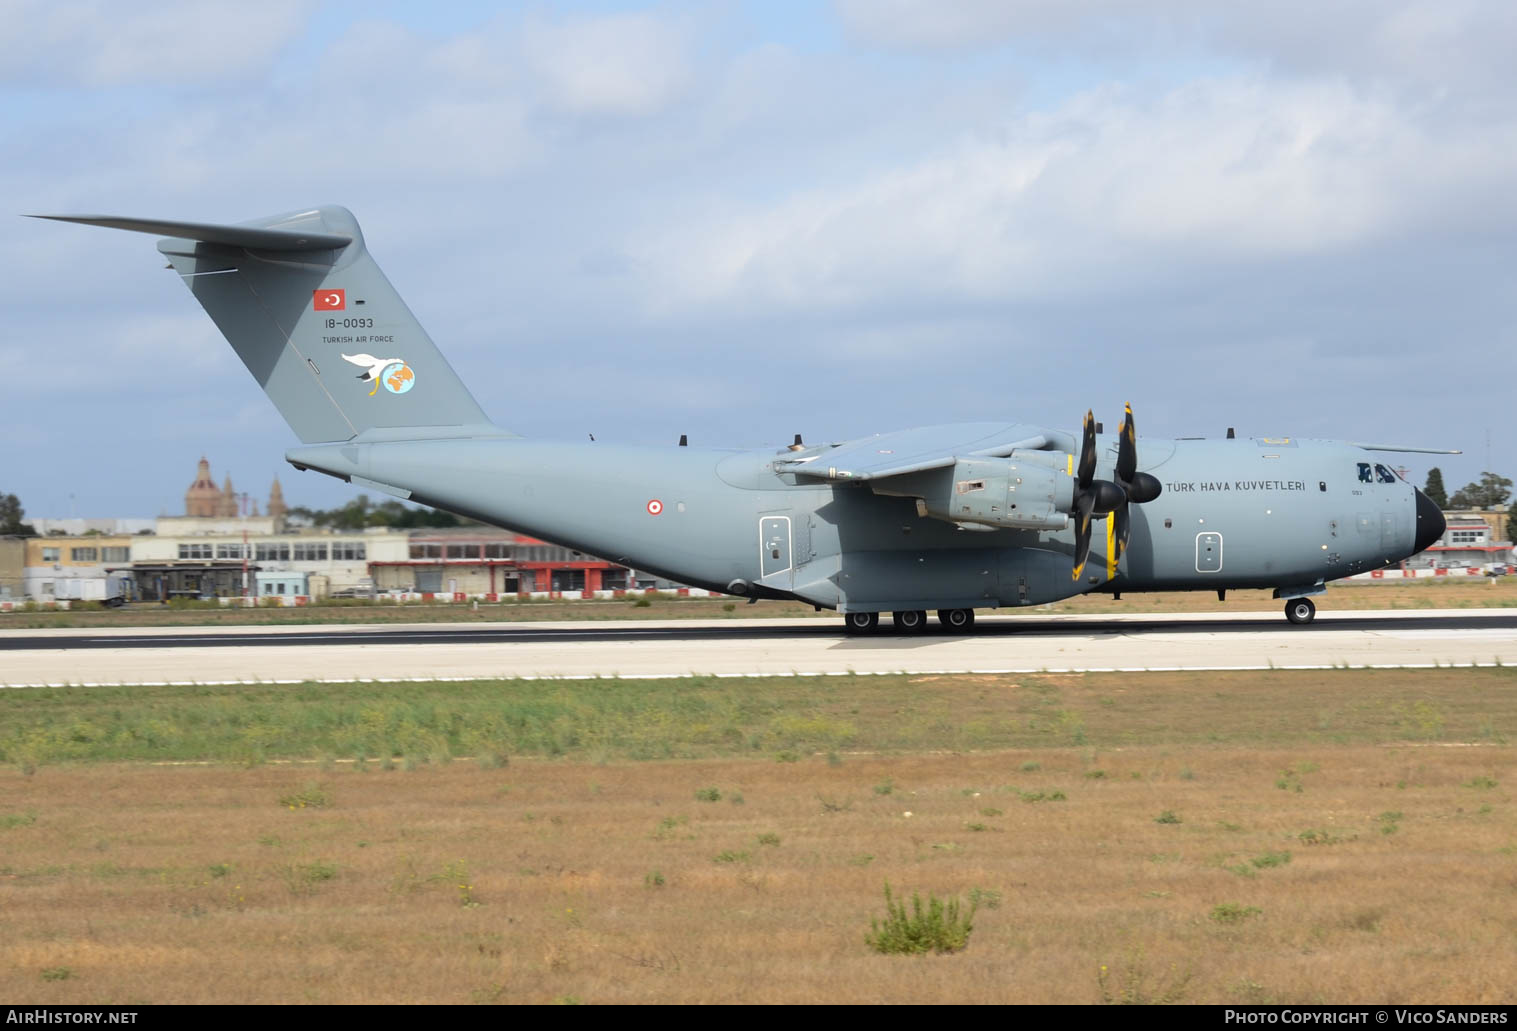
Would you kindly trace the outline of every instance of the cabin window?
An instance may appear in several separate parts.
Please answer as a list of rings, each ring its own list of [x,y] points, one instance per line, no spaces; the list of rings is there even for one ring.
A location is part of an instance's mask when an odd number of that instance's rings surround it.
[[[1397,477],[1392,471],[1382,464],[1375,464],[1375,470],[1379,483],[1386,484],[1393,484],[1397,482]]]
[[[1358,474],[1359,481],[1365,483],[1373,483],[1373,477],[1370,463],[1361,462],[1357,464]]]

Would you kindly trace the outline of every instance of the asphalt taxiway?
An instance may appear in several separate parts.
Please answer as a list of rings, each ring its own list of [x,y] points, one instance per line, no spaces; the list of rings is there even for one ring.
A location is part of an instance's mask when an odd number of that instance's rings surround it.
[[[1310,627],[1293,626],[1278,612],[1060,616],[1042,614],[982,615],[972,632],[954,634],[933,625],[920,634],[847,636],[838,620],[704,620],[523,623],[22,630],[0,630],[0,685],[7,687],[113,684],[390,681],[521,677],[525,678],[810,675],[841,674],[1123,671],[1360,668],[1517,665],[1517,609],[1322,612]]]

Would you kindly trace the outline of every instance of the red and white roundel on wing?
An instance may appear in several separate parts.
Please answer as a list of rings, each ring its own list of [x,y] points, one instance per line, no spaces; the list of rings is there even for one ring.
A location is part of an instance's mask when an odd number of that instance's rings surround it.
[[[646,509],[649,515],[658,516],[663,510],[663,503],[658,499],[653,499],[647,502]]]

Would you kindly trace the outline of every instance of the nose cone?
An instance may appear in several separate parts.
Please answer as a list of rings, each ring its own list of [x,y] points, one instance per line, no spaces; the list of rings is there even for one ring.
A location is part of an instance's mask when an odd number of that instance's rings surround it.
[[[1421,552],[1436,542],[1443,534],[1446,528],[1446,523],[1442,513],[1437,506],[1419,489],[1414,488],[1416,499],[1416,523],[1415,552]]]

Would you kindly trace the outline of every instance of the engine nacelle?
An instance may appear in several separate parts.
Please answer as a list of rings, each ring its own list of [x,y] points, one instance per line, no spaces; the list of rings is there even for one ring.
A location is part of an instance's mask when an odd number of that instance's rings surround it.
[[[927,514],[947,521],[1007,528],[1059,530],[1065,528],[1074,503],[1075,480],[1070,471],[1071,457],[1063,452],[1020,451],[1007,458],[961,459],[954,464],[945,497],[940,490],[935,497],[923,498]]]

